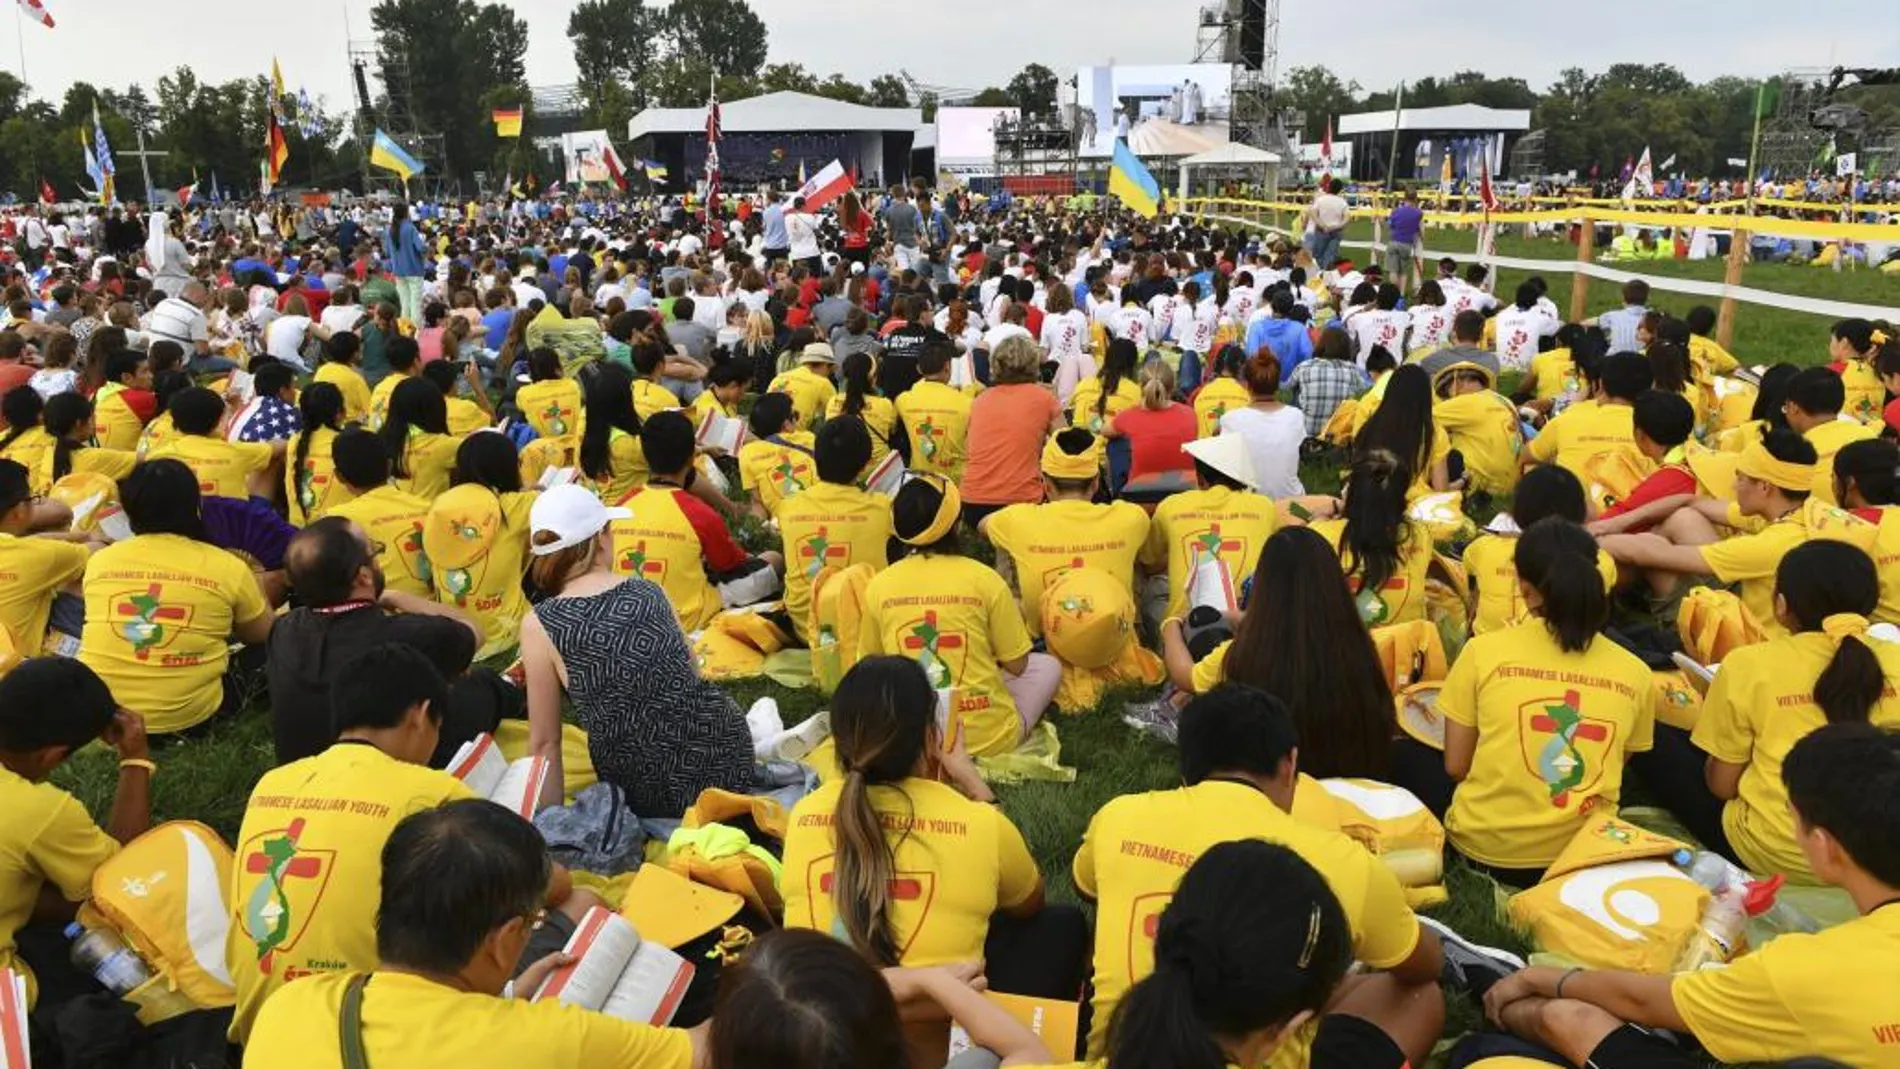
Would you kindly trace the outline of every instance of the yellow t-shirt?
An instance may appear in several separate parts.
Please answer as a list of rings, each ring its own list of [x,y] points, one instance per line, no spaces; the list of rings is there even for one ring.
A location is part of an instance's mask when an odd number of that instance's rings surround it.
[[[1346,521],[1341,518],[1314,522],[1309,527],[1333,546],[1364,622],[1370,627],[1407,623],[1425,618],[1426,606],[1425,584],[1434,549],[1430,535],[1424,526],[1407,520],[1401,541],[1397,567],[1377,591],[1363,591],[1361,569],[1357,562],[1345,559],[1346,550],[1341,549]]]
[[[582,396],[579,384],[571,380],[559,379],[532,382],[521,387],[516,394],[516,405],[528,423],[540,436],[556,438],[578,436],[581,431]]]
[[[23,655],[35,655],[41,650],[54,597],[60,590],[83,577],[90,554],[87,545],[44,538],[21,537],[0,533],[0,626],[6,629]]]
[[[966,436],[972,401],[970,394],[938,382],[924,379],[896,398],[895,406],[911,444],[911,466],[913,470],[936,473],[955,480],[961,478],[966,457]]]
[[[1041,600],[1047,586],[1073,567],[1092,567],[1128,582],[1132,595],[1136,560],[1148,536],[1151,522],[1142,507],[1124,501],[1098,505],[1088,501],[1068,500],[1035,505],[1017,503],[989,516],[984,526],[991,543],[1013,560],[1021,609],[1031,635],[1040,635]]]
[[[145,426],[137,414],[119,394],[126,388],[121,383],[105,383],[99,390],[94,399],[94,416],[95,438],[102,447],[131,451],[136,448]]]
[[[609,475],[604,482],[580,473],[578,477],[582,484],[590,488],[605,502],[615,502],[646,485],[651,473],[646,462],[640,437],[617,428],[610,428],[608,445]],[[576,466],[579,462],[580,452],[577,440],[574,453]]]
[[[1810,428],[1802,435],[1815,449],[1817,456],[1816,472],[1811,485],[1811,496],[1828,505],[1838,504],[1834,490],[1834,459],[1837,453],[1848,444],[1878,437],[1882,425],[1877,414],[1872,426],[1846,419],[1836,419]],[[1884,400],[1884,387],[1881,396]]]
[[[31,488],[34,493],[45,493],[50,487],[50,458],[56,440],[39,426],[25,429],[11,444],[0,450],[0,459],[11,460],[23,466],[29,472]]]
[[[1109,395],[1103,411],[1099,412],[1095,409],[1103,393],[1104,381],[1099,376],[1085,379],[1078,383],[1069,405],[1072,415],[1071,426],[1088,429],[1099,436],[1120,413],[1141,404],[1140,387],[1134,382],[1125,378],[1118,383],[1114,392]]]
[[[378,382],[371,393],[369,412],[365,420],[365,426],[372,430],[379,430],[386,420],[391,396],[396,387],[414,376],[396,372],[392,372]]]
[[[1680,974],[1671,982],[1671,999],[1695,1037],[1715,1058],[1725,1063],[1778,1062],[1807,1057],[1821,1058],[1837,1064],[1888,1069],[1900,1062],[1896,1055],[1900,1033],[1900,970],[1892,966],[1900,957],[1900,908],[1889,904],[1865,916],[1817,934],[1788,933],[1723,968]]]
[[[424,523],[424,538],[436,600],[453,605],[474,617],[482,626],[484,642],[476,657],[481,660],[503,652],[516,643],[521,620],[529,608],[522,584],[528,561],[529,513],[538,491],[493,494],[499,503],[500,520],[487,544],[463,546],[463,554],[451,558],[430,547],[428,532],[439,519],[453,523],[462,503],[453,497],[434,499]]]
[[[334,506],[326,514],[350,519],[364,529],[385,579],[386,588],[426,598],[435,597],[430,570],[422,539],[424,522],[429,510],[429,502],[392,485],[384,485]]]
[[[740,448],[739,461],[743,488],[756,494],[759,502],[767,513],[776,513],[784,500],[797,494],[818,482],[813,451],[814,435],[806,431],[795,431],[768,439],[755,439]]]
[[[815,373],[807,366],[801,365],[774,378],[769,385],[768,392],[781,392],[791,397],[795,416],[800,430],[809,431],[813,429],[819,415],[825,411],[837,390],[829,378]]]
[[[1787,754],[1799,740],[1828,722],[1813,697],[1814,684],[1832,658],[1838,645],[1824,634],[1808,632],[1738,649],[1725,658],[1707,694],[1691,740],[1716,760],[1746,766],[1739,783],[1738,797],[1725,804],[1723,828],[1749,871],[1765,876],[1781,872],[1797,882],[1812,883],[1816,880],[1798,844],[1781,769]],[[1874,640],[1869,642],[1888,680],[1887,690],[1871,711],[1870,720],[1878,726],[1900,726],[1900,698],[1893,681],[1900,676],[1900,646]]]
[[[153,451],[176,437],[178,433],[169,412],[161,412],[143,429],[138,438],[134,453],[142,460],[151,455]]]
[[[287,448],[285,472],[285,488],[290,523],[301,528],[328,514],[331,509],[349,499],[353,493],[335,474],[333,449],[338,433],[325,426],[309,432],[309,444],[302,461],[297,460],[300,439],[292,439]]]
[[[1214,487],[1174,494],[1157,506],[1139,560],[1151,573],[1166,565],[1170,592],[1166,617],[1186,616],[1188,586],[1196,567],[1216,553],[1226,564],[1236,588],[1251,576],[1265,541],[1272,535],[1278,522],[1273,500],[1253,492]]]
[[[1874,560],[1879,577],[1880,601],[1873,618],[1878,622],[1900,624],[1900,507],[1881,508],[1874,541],[1868,551]]]
[[[1653,745],[1654,691],[1649,670],[1638,658],[1600,636],[1583,652],[1563,652],[1541,618],[1474,638],[1463,649],[1439,694],[1438,709],[1448,720],[1477,729],[1478,739],[1469,774],[1458,786],[1445,823],[1456,849],[1477,861],[1501,868],[1542,868],[1554,861],[1592,812],[1605,805],[1613,813],[1619,802],[1624,763],[1630,753],[1647,751]]]
[[[701,630],[724,607],[718,591],[709,580],[700,537],[675,496],[684,492],[673,487],[655,485],[636,490],[617,503],[633,512],[631,518],[611,521],[612,566],[616,574],[639,577],[662,587],[683,630],[689,633]]]
[[[911,657],[921,663],[934,688],[955,688],[952,715],[961,719],[969,754],[987,756],[1015,750],[1025,731],[1012,696],[1004,685],[999,663],[1027,655],[1033,644],[1010,589],[996,572],[979,562],[959,556],[913,555],[892,565],[871,579],[865,590],[859,656],[886,654]]]
[[[1719,581],[1737,584],[1739,597],[1768,637],[1781,637],[1787,633],[1777,620],[1774,609],[1775,574],[1783,557],[1796,546],[1813,539],[1843,540],[1871,552],[1878,529],[1846,512],[1809,498],[1787,515],[1757,530],[1700,547],[1702,560]],[[1730,526],[1740,527],[1744,521],[1733,504],[1729,514]]]
[[[1583,391],[1584,383],[1582,377],[1576,370],[1570,348],[1558,348],[1538,354],[1531,359],[1530,369],[1535,378],[1534,396],[1536,400],[1551,401],[1568,394],[1574,395]]]
[[[1529,454],[1540,463],[1555,462],[1584,480],[1586,462],[1601,454],[1619,450],[1639,455],[1634,442],[1633,407],[1625,404],[1579,403],[1568,408],[1549,423],[1528,445]]]
[[[866,396],[862,410],[859,414],[864,421],[871,441],[871,456],[865,471],[870,470],[883,461],[890,451],[889,441],[896,422],[896,410],[892,401],[878,396]],[[828,401],[825,410],[826,421],[837,419],[844,414],[845,395],[839,392]]]
[[[201,493],[244,500],[249,497],[248,476],[269,468],[275,457],[273,446],[264,443],[236,442],[200,435],[181,434],[148,452],[147,459],[171,458],[184,462],[197,476]]]
[[[413,974],[377,973],[366,988],[362,1012],[364,1053],[371,1067],[437,1065],[468,1069],[515,1069],[522,1066],[612,1066],[618,1069],[691,1069],[693,1058],[689,1034],[678,1029],[659,1029],[548,1000],[540,1003],[458,991]],[[344,1065],[338,1036],[346,974],[316,976],[288,987],[264,1007],[244,1056],[246,1069],[306,1069]]]
[[[632,396],[636,415],[643,421],[660,412],[681,408],[681,404],[677,396],[654,380],[638,379],[632,383]]]
[[[151,734],[182,731],[199,724],[216,712],[222,700],[221,678],[228,662],[228,644],[235,625],[255,619],[270,611],[251,568],[231,552],[179,535],[148,533],[107,547],[92,555],[84,574],[85,622],[79,659],[107,682],[117,703],[143,715]]]
[[[95,824],[84,806],[69,793],[49,783],[33,783],[0,766],[0,811],[7,815],[0,823],[0,968],[11,968],[25,977],[29,1006],[38,997],[33,971],[15,955],[15,934],[31,920],[43,887],[50,884],[70,903],[87,900],[94,871],[117,852],[120,845]]]
[[[696,427],[709,413],[735,419],[739,414],[736,406],[727,406],[722,404],[710,388],[701,392],[687,408],[688,415]]]
[[[1434,425],[1463,456],[1468,487],[1498,495],[1514,491],[1520,472],[1520,453],[1523,445],[1518,413],[1508,400],[1492,391],[1476,391],[1437,401],[1434,406]]]
[[[426,500],[432,500],[448,490],[455,457],[463,439],[451,435],[412,430],[407,441],[402,470],[408,474],[394,476],[393,481],[396,486]]]
[[[132,452],[99,447],[77,447],[69,451],[70,474],[95,473],[103,475],[116,482],[127,477],[138,462],[138,456]],[[49,491],[56,481],[53,476],[56,454],[55,449],[47,449],[40,455],[40,467],[28,473],[30,486],[37,492]]]
[[[1522,598],[1514,557],[1518,537],[1509,535],[1483,534],[1467,546],[1462,557],[1468,583],[1475,595],[1475,609],[1472,620],[1472,634],[1484,634],[1521,623],[1528,619],[1527,608]],[[1614,587],[1617,576],[1616,562],[1606,552],[1598,550],[1598,567],[1607,591]]]
[[[488,415],[477,403],[467,399],[458,397],[448,397],[444,399],[447,412],[447,424],[451,436],[459,438],[492,425]]]
[[[1882,424],[1882,411],[1887,397],[1884,383],[1871,361],[1862,359],[1849,359],[1842,371],[1841,376],[1845,390],[1845,403],[1842,411],[1843,415],[1862,424],[1869,424],[1877,431]]]
[[[233,911],[227,955],[237,998],[230,1035],[233,1042],[244,1043],[260,1008],[280,987],[305,975],[375,968],[378,963],[375,934],[383,846],[402,818],[451,800],[473,797],[471,790],[449,774],[400,761],[367,744],[339,743],[319,754],[266,772],[252,791],[237,837],[228,900]]]
[[[1372,968],[1392,968],[1408,959],[1419,942],[1420,927],[1394,874],[1360,844],[1340,833],[1302,824],[1251,785],[1211,779],[1190,787],[1121,796],[1109,802],[1094,816],[1072,863],[1075,886],[1098,902],[1094,957],[1094,1023],[1089,1045],[1091,1054],[1100,1057],[1109,1019],[1130,986],[1153,971],[1156,926],[1183,874],[1205,850],[1222,842],[1254,838],[1285,845],[1320,871],[1340,902],[1352,930],[1355,956]],[[1304,1066],[1311,1031],[1287,1043],[1268,1064],[1277,1067]]]
[[[811,642],[810,621],[813,580],[825,566],[844,568],[866,562],[881,570],[887,564],[887,546],[892,533],[891,499],[851,486],[820,482],[796,496],[782,502],[776,516],[786,559],[784,602],[799,637]]]
[[[1226,413],[1248,407],[1251,402],[1251,394],[1247,386],[1233,378],[1222,377],[1214,379],[1203,386],[1195,397],[1193,405],[1197,423],[1197,437],[1206,438],[1219,434],[1219,419]]]
[[[869,796],[892,840],[894,859],[891,899],[892,931],[904,966],[929,966],[982,959],[990,915],[1028,902],[1041,884],[1041,876],[1021,833],[997,807],[973,802],[951,787],[931,780],[910,777],[897,784],[870,787]],[[786,927],[816,930],[846,939],[834,906],[835,816],[843,784],[832,780],[801,800],[791,813],[784,845],[783,889]]]
[[[365,379],[355,367],[327,360],[317,368],[313,376],[313,382],[334,384],[344,397],[344,422],[360,422],[368,418],[371,407],[371,391]]]
[[[1702,335],[1692,335],[1689,341],[1688,352],[1693,374],[1698,382],[1710,382],[1717,376],[1726,375],[1736,370],[1739,366],[1737,359],[1712,338]]]

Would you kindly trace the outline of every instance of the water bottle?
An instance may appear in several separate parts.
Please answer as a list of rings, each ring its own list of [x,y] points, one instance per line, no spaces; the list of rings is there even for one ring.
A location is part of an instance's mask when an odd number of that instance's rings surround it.
[[[66,926],[65,936],[72,941],[71,960],[77,968],[91,975],[103,986],[118,995],[124,996],[150,981],[153,976],[145,961],[116,934],[108,930],[88,929],[76,922]]]
[[[1698,930],[1677,964],[1676,972],[1690,972],[1731,960],[1742,946],[1751,919],[1764,915],[1773,908],[1785,878],[1778,875],[1766,881],[1752,881],[1750,875],[1713,852],[1680,850],[1672,859],[1693,881],[1710,891],[1711,899],[1698,922]]]

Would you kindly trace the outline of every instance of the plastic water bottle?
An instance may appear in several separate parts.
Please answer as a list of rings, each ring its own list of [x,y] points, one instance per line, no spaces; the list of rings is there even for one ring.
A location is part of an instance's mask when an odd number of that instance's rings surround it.
[[[1753,881],[1748,874],[1717,854],[1707,851],[1684,851],[1677,852],[1673,860],[1695,882],[1710,891],[1711,899],[1698,922],[1698,930],[1677,965],[1677,972],[1690,972],[1731,960],[1742,945],[1751,919],[1767,913],[1772,909],[1785,877],[1778,875],[1766,881]]]
[[[150,981],[153,975],[146,962],[115,933],[106,930],[88,929],[76,922],[67,926],[65,934],[72,942],[71,959],[75,966],[93,976],[100,984],[116,994],[125,996]]]

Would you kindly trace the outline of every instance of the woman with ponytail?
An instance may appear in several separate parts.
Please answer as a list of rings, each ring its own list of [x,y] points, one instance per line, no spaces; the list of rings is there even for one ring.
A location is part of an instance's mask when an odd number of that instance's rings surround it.
[[[13,460],[31,472],[39,471],[44,456],[53,446],[53,439],[40,427],[46,402],[30,385],[20,385],[0,398],[0,418],[4,419],[6,430],[0,437],[0,458]]]
[[[1690,829],[1705,842],[1730,844],[1728,854],[1750,871],[1764,876],[1778,873],[1807,884],[1817,880],[1799,845],[1780,771],[1789,751],[1806,735],[1827,724],[1870,722],[1884,728],[1900,727],[1900,699],[1894,690],[1900,678],[1900,645],[1870,639],[1867,634],[1877,601],[1876,566],[1864,551],[1844,542],[1816,540],[1803,543],[1784,556],[1776,575],[1776,615],[1790,635],[1732,651],[1711,683],[1691,740],[1708,757],[1704,778],[1712,803],[1701,807],[1709,818],[1719,813],[1719,826]],[[1695,783],[1692,765],[1681,769],[1684,780]]]
[[[1348,475],[1342,498],[1333,506],[1331,518],[1317,520],[1310,526],[1333,546],[1365,625],[1375,627],[1412,622],[1425,618],[1425,577],[1434,549],[1429,531],[1406,516],[1408,493],[1414,484],[1408,463],[1388,451],[1359,452]]]
[[[1198,437],[1198,424],[1193,408],[1174,400],[1177,386],[1176,372],[1166,363],[1158,360],[1147,363],[1140,371],[1141,405],[1123,411],[1103,430],[1113,458],[1116,440],[1126,441],[1128,460],[1125,481],[1116,490],[1116,494],[1142,489],[1148,494],[1162,496],[1194,487],[1194,460],[1183,448]]]
[[[50,487],[69,474],[96,472],[116,482],[128,476],[137,462],[136,453],[93,446],[95,432],[93,403],[76,392],[57,395],[47,402],[43,414],[43,429],[52,441],[51,448],[42,455],[42,469],[31,481],[35,487]]]
[[[1514,558],[1529,618],[1514,626],[1475,637],[1463,649],[1441,691],[1437,706],[1445,721],[1445,769],[1458,784],[1445,824],[1454,847],[1509,886],[1532,887],[1594,811],[1615,811],[1628,755],[1652,748],[1654,687],[1646,664],[1603,635],[1611,605],[1598,570],[1596,542],[1581,526],[1553,515],[1533,524],[1519,539]]]
[[[285,490],[290,523],[301,528],[323,516],[331,505],[340,503],[352,496],[336,477],[332,449],[336,437],[342,428],[347,402],[341,388],[333,383],[316,381],[301,393],[298,404],[302,427],[291,450],[291,461],[285,469]]]
[[[1900,330],[1884,322],[1855,318],[1839,321],[1833,326],[1830,337],[1829,356],[1836,370],[1841,374],[1847,397],[1843,413],[1864,424],[1877,423],[1881,418],[1886,392],[1880,369],[1882,358],[1900,358]]]
[[[1353,438],[1353,450],[1355,457],[1382,450],[1400,458],[1414,475],[1408,498],[1450,488],[1452,476],[1449,467],[1451,448],[1447,432],[1434,420],[1434,398],[1430,378],[1419,365],[1405,365],[1394,370],[1387,381],[1383,398]]]
[[[967,733],[953,715],[948,736],[936,711],[940,692],[912,657],[868,655],[845,675],[832,701],[831,725],[841,774],[799,802],[791,815],[784,849],[785,926],[829,932],[879,968],[985,962],[990,988],[1015,994],[1075,998],[1090,944],[1084,920],[1074,907],[1045,908],[1043,880],[1021,833],[1000,810],[965,747]]]
[[[826,403],[825,416],[827,420],[849,417],[860,419],[869,433],[872,449],[869,470],[881,464],[890,451],[892,435],[897,416],[894,404],[877,392],[877,359],[868,352],[858,351],[844,357],[840,369],[842,392],[836,394]]]
[[[1104,362],[1098,374],[1080,381],[1071,397],[1072,426],[1084,428],[1099,434],[1122,412],[1141,403],[1140,387],[1135,382],[1140,354],[1135,343],[1122,337],[1110,341]]]

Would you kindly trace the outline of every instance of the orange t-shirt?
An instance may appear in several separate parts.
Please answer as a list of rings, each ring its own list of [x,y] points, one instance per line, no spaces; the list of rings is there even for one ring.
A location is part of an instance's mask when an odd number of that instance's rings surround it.
[[[964,501],[984,505],[1040,502],[1043,493],[1039,465],[1040,454],[1049,429],[1061,416],[1060,404],[1053,393],[1039,384],[1009,384],[986,389],[972,404],[966,436],[967,458],[960,490]]]

